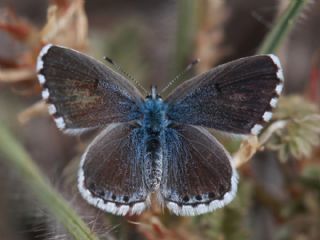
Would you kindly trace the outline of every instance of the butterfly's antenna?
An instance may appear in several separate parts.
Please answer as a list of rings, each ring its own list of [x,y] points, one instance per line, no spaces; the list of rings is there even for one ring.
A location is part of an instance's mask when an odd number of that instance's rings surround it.
[[[196,59],[194,60],[180,73],[172,80],[160,91],[161,94],[165,92],[170,86],[184,75],[193,67],[200,62],[200,59]]]
[[[130,75],[126,72],[116,63],[110,58],[106,56],[103,58],[112,65],[118,70],[118,72],[122,73],[124,75],[138,86],[144,93],[146,96],[148,93],[148,91],[136,80]]]

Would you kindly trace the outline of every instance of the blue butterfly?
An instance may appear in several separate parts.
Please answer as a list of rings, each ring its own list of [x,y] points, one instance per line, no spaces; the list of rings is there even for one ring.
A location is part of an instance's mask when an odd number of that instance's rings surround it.
[[[37,63],[38,79],[43,88],[42,97],[47,101],[49,110],[58,128],[67,133],[77,134],[87,130],[100,127],[105,128],[92,142],[83,154],[78,175],[78,185],[81,195],[91,204],[107,212],[119,215],[139,214],[149,206],[151,194],[156,194],[158,202],[177,215],[196,215],[206,213],[222,207],[232,201],[237,191],[238,175],[232,164],[230,155],[206,128],[211,128],[235,134],[252,134],[257,135],[272,116],[272,110],[276,105],[283,86],[283,75],[279,60],[275,55],[253,56],[239,59],[214,68],[185,82],[171,92],[166,99],[162,99],[156,88],[152,87],[150,94],[144,98],[130,81],[98,61],[74,50],[53,45],[46,45],[40,52]]]

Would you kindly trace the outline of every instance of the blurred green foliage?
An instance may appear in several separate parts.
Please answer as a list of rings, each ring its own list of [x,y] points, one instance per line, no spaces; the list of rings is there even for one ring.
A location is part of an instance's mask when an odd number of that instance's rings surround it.
[[[267,148],[278,151],[280,160],[285,161],[292,156],[297,159],[304,157],[309,157],[312,152],[313,147],[320,145],[320,114],[317,106],[310,102],[299,96],[287,96],[280,98],[279,107],[274,111],[274,121],[281,120],[287,121],[285,127],[278,129],[267,143]]]

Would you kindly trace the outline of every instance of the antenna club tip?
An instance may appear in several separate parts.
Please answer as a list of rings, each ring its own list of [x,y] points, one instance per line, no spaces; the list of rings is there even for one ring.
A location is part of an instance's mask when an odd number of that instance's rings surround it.
[[[198,57],[196,60],[195,58],[192,62],[192,65],[198,64],[200,61],[200,59]]]
[[[113,64],[113,60],[110,58],[106,56],[104,56],[104,59],[110,63]]]

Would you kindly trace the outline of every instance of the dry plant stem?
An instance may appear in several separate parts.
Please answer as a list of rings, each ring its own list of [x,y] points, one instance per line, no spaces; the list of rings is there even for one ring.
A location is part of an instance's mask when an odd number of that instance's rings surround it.
[[[261,134],[259,139],[260,145],[262,145],[266,143],[270,138],[274,132],[280,129],[285,128],[288,123],[288,121],[286,120],[280,120],[273,123]]]
[[[52,23],[51,25],[49,21],[48,23],[44,29],[42,33],[42,35],[45,35],[43,40],[46,42],[50,42],[51,39],[60,31],[68,25],[76,11],[78,7],[77,5],[73,4],[68,10],[63,19],[62,17],[61,20],[55,19],[54,20],[55,27],[52,27]],[[54,17],[57,17],[53,14],[58,10],[57,7],[58,6],[54,6],[50,8],[49,9],[48,15],[50,16],[54,15]],[[49,19],[53,20],[53,17],[49,18]],[[49,31],[48,32],[48,27],[51,30]]]
[[[36,76],[34,70],[30,68],[26,68],[24,69],[20,69],[8,70],[0,69],[0,82],[12,83],[29,80],[35,79]]]
[[[246,139],[242,142],[240,147],[239,149],[233,156],[234,163],[237,168],[239,167],[248,161],[256,152],[262,148],[265,143],[269,140],[273,133],[280,129],[285,128],[288,123],[288,121],[284,120],[280,120],[273,123],[259,136],[259,141],[256,136],[251,136]]]
[[[67,230],[74,239],[79,240],[99,240],[90,230],[77,214],[73,211],[65,201],[50,185],[45,177],[41,173],[28,154],[20,144],[15,139],[7,129],[0,123],[0,151],[8,161],[8,165],[18,171],[26,184],[33,192],[33,193],[39,200],[51,213]]]
[[[18,115],[18,120],[21,124],[25,124],[29,122],[33,117],[38,116],[47,116],[48,114],[48,110],[47,106],[45,102],[41,100],[35,103],[31,106],[26,109],[20,113]]]
[[[236,168],[240,167],[242,165],[248,161],[258,150],[260,147],[257,136],[249,136],[248,138],[243,141],[242,141],[241,145],[239,149],[233,156],[233,162]]]
[[[275,52],[294,25],[294,22],[301,12],[306,4],[310,1],[306,0],[290,0],[290,2],[287,8],[284,12],[279,18],[276,22],[274,26],[265,39],[257,52],[260,54],[266,54]]]

